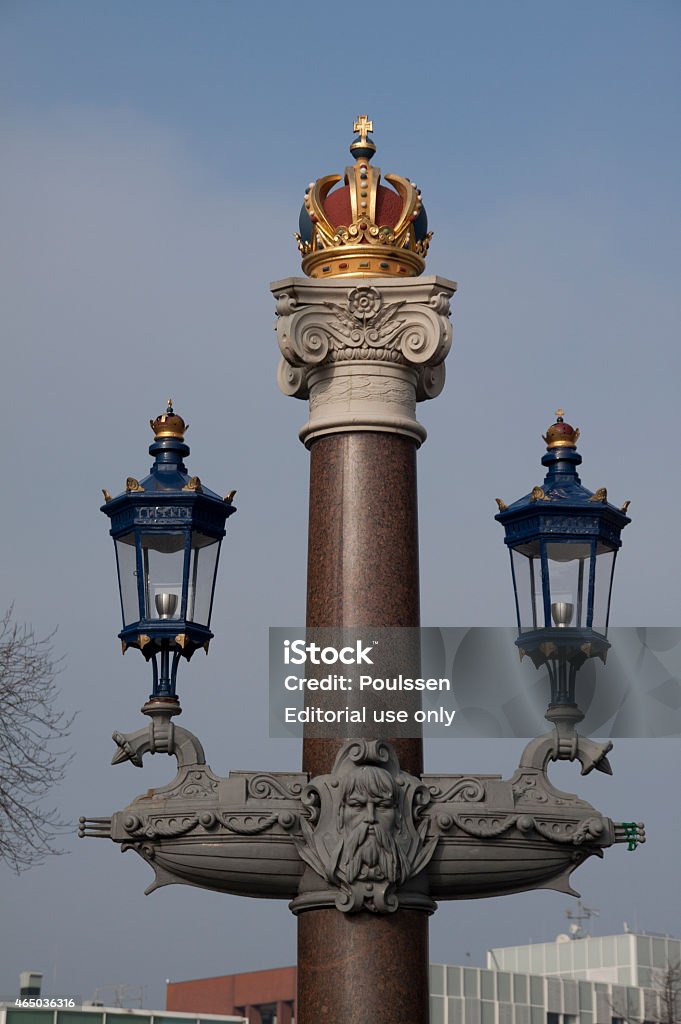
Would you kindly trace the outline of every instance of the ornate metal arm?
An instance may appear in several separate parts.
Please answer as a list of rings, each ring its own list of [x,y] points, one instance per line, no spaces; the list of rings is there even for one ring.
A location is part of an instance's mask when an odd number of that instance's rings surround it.
[[[205,754],[201,743],[193,733],[181,727],[175,726],[171,719],[182,710],[174,703],[150,702],[141,710],[152,719],[148,726],[132,733],[124,734],[114,730],[112,737],[118,748],[112,759],[112,764],[122,763],[128,760],[137,767],[142,767],[144,754],[165,753],[176,757],[179,769],[206,764]]]
[[[611,740],[604,744],[600,744],[575,732],[562,729],[557,727],[555,732],[545,734],[531,741],[525,748],[521,756],[519,767],[539,771],[546,775],[546,767],[550,761],[565,760],[571,761],[578,760],[582,766],[581,774],[585,775],[594,769],[612,775],[612,768],[606,756],[613,747]]]

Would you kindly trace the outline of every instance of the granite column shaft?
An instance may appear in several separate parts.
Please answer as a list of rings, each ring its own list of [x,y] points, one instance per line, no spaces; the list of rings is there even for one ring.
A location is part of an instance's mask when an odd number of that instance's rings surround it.
[[[447,317],[453,284],[432,278],[425,281],[313,282],[290,279],[274,286],[279,315],[277,329],[283,357],[278,381],[285,393],[310,400],[310,418],[300,436],[311,452],[307,608],[307,627],[419,626],[419,597],[416,451],[426,433],[415,417],[416,401],[440,393],[444,377],[442,362],[450,346],[451,330]],[[342,913],[335,908],[320,907],[298,914],[298,1024],[393,1024],[400,1020],[428,1024],[428,914],[421,910],[399,909],[390,914]],[[303,769],[313,777],[329,773],[345,737],[337,739],[304,738]],[[371,336],[375,347],[356,352],[372,321],[360,311],[385,309],[391,304],[402,320],[396,328],[382,317],[385,344],[378,333]],[[423,771],[421,738],[401,738],[393,741],[402,769],[416,776]],[[357,317],[358,335],[345,344],[334,307]]]

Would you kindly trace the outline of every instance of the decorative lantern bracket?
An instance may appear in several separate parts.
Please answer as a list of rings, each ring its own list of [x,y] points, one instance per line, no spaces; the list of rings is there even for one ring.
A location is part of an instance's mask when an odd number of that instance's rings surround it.
[[[146,753],[174,754],[179,769],[173,782],[136,798],[126,809],[107,818],[80,818],[79,835],[111,839],[125,850],[133,849],[155,870],[155,880],[147,892],[166,884],[191,884],[216,891],[267,898],[286,898],[295,914],[319,907],[332,907],[344,913],[363,911],[380,914],[407,907],[433,913],[437,900],[461,899],[546,888],[577,895],[569,883],[571,872],[589,856],[602,856],[605,848],[625,841],[630,849],[646,840],[642,823],[614,823],[577,796],[555,789],[547,777],[547,764],[562,754],[581,761],[583,775],[595,767],[609,772],[606,755],[611,746],[568,735],[559,722],[559,750],[552,733],[529,742],[510,781],[495,775],[411,775],[401,770],[394,746],[384,741],[351,740],[343,746],[329,775],[311,778],[303,772],[231,772],[227,779],[216,776],[206,764],[202,745],[192,733],[171,723],[178,706],[148,703],[143,710],[152,720],[148,727],[131,734],[113,733],[118,749],[112,763],[130,761],[139,768]]]

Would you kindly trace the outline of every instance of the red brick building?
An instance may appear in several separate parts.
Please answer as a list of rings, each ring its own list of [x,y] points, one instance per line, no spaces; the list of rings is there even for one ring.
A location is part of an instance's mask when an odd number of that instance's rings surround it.
[[[166,995],[166,1009],[179,1012],[222,1014],[240,1014],[248,1018],[250,1024],[290,1024],[296,1016],[296,989],[297,971],[294,966],[239,974],[168,983]]]

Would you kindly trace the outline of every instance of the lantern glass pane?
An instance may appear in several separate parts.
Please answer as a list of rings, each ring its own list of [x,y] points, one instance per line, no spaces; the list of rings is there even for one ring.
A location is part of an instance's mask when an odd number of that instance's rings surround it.
[[[148,619],[174,620],[181,617],[185,535],[181,533],[150,533],[142,536],[141,540],[145,586],[145,614]]]
[[[614,568],[615,552],[600,544],[597,550],[595,578],[592,628],[604,634],[607,632],[612,577]]]
[[[140,612],[138,594],[137,554],[135,542],[135,533],[131,532],[115,540],[120,592],[124,627],[140,620]]]
[[[209,626],[214,582],[220,544],[218,539],[195,530],[192,534],[192,544],[191,548],[187,611],[187,619],[201,625]]]
[[[541,628],[544,624],[543,602],[541,580],[541,563],[539,541],[534,541],[512,550],[513,564],[520,622],[519,627],[521,632]]]
[[[577,541],[576,542],[550,543],[546,545],[550,590],[551,621],[547,625],[558,627],[582,627],[586,625],[590,563],[592,548],[591,542]]]

